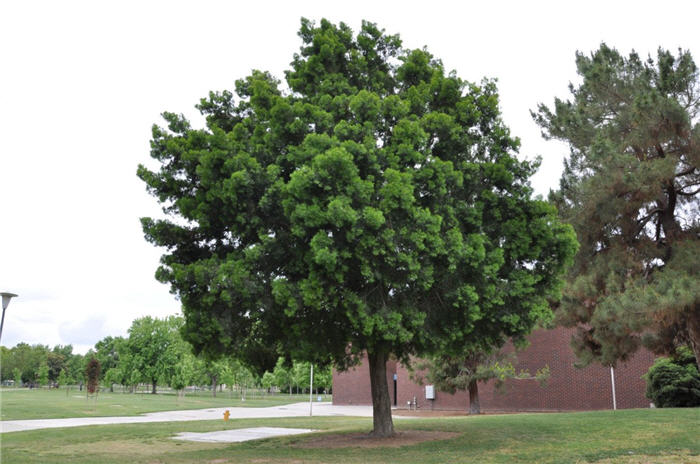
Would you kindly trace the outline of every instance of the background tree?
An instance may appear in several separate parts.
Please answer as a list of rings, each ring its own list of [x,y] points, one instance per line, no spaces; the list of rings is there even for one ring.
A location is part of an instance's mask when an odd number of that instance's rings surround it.
[[[546,297],[556,297],[560,272],[576,247],[572,231],[558,222],[553,206],[532,199],[528,179],[537,166],[514,157],[519,144],[500,120],[496,87],[490,80],[475,86],[444,70],[442,63],[425,50],[403,50],[399,36],[389,35],[366,21],[356,36],[347,25],[303,20],[299,34],[303,44],[286,74],[287,91],[268,73],[256,71],[236,83],[236,92],[212,93],[197,106],[208,121],[206,129],[193,129],[184,117],[164,112],[167,128],[154,127],[150,155],[161,164],[157,172],[140,165],[138,174],[172,219],[141,219],[147,240],[167,250],[156,276],[181,298],[186,319],[184,334],[198,353],[230,353],[263,370],[271,368],[279,352],[319,365],[333,362],[340,370],[358,362],[363,352],[368,356],[374,412],[374,435],[394,434],[385,365],[390,355],[407,362],[410,355],[455,348],[476,336],[487,344],[528,334],[534,323],[550,312]]]
[[[48,346],[42,345],[29,345],[26,343],[19,343],[11,349],[3,348],[0,352],[1,360],[0,358],[1,379],[10,378],[15,368],[20,369],[22,382],[26,384],[36,382],[39,376],[39,370],[42,365],[47,363],[49,350]]]
[[[61,386],[66,387],[70,384],[70,380],[66,371],[66,369],[62,369],[59,374],[57,379],[57,383],[59,387]]]
[[[84,356],[79,354],[73,354],[70,358],[67,364],[68,376],[71,382],[81,383],[84,379],[85,360]]]
[[[49,352],[47,352],[47,363],[49,370],[49,380],[52,382],[57,382],[61,371],[67,367],[70,359],[73,355],[72,351],[73,349],[72,345],[57,345]]]
[[[555,100],[553,110],[541,104],[533,118],[542,127],[544,137],[562,140],[569,144],[570,152],[558,191],[550,195],[559,208],[562,219],[574,225],[581,245],[558,314],[559,321],[566,326],[578,326],[575,345],[584,365],[595,359],[607,364],[626,359],[642,344],[657,352],[667,352],[689,342],[700,366],[700,284],[698,260],[700,253],[700,143],[698,70],[689,53],[680,51],[677,56],[660,49],[655,63],[651,58],[644,62],[635,52],[626,57],[604,44],[589,57],[577,52],[576,65],[583,82],[576,87],[571,85],[572,100]]]
[[[201,377],[209,384],[213,397],[216,397],[216,392],[219,385],[224,382],[222,380],[226,375],[228,370],[232,369],[225,360],[199,359],[200,363],[198,365]],[[233,375],[227,376],[235,381],[235,374],[231,373]]]
[[[187,348],[179,333],[183,322],[182,318],[173,316],[163,319],[158,319],[147,316],[133,321],[128,333],[128,338],[124,344],[125,357],[123,371],[128,376],[131,385],[143,381],[150,383],[152,387],[151,394],[156,394],[158,381],[162,380],[166,382],[172,377],[174,368]],[[141,377],[133,377],[137,371]]]
[[[107,336],[95,344],[95,356],[100,362],[102,374],[102,378],[104,381],[106,375],[112,368],[116,368],[119,363],[119,351],[121,344],[125,343],[125,339],[122,337],[117,337]],[[113,391],[112,383],[110,381],[110,391]]]
[[[183,355],[174,367],[169,381],[169,385],[178,392],[178,397],[184,396],[184,390],[187,386],[192,385],[196,375],[196,369],[195,367],[196,361],[194,357],[191,353],[184,353]]]
[[[549,378],[549,366],[544,366],[533,375],[523,370],[517,371],[513,365],[516,360],[515,354],[507,353],[491,347],[484,349],[474,347],[456,355],[442,354],[430,357],[417,365],[418,370],[412,377],[422,383],[426,381],[434,385],[436,389],[453,394],[459,390],[469,392],[469,414],[481,414],[478,387],[478,383],[494,380],[496,388],[501,388],[507,379],[515,379],[519,380],[532,379],[542,382]]]
[[[37,375],[36,380],[40,386],[47,386],[49,383],[49,369],[48,365],[45,361],[44,363],[42,363],[37,371]]]
[[[22,385],[22,373],[20,369],[18,368],[14,368],[12,372],[13,374],[13,379],[16,387],[21,387]]]
[[[292,382],[289,370],[285,365],[285,358],[279,357],[272,373],[275,379],[275,384],[281,389],[288,388],[291,396],[292,391],[291,386]]]
[[[261,384],[264,389],[266,389],[267,393],[271,393],[272,391],[272,387],[275,386],[275,377],[271,372],[267,371],[263,374],[263,375],[261,379]]]

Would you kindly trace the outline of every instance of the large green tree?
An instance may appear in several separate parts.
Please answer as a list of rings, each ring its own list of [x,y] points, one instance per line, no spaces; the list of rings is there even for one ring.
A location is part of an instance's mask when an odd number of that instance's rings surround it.
[[[572,100],[556,100],[552,109],[541,104],[533,115],[546,137],[565,141],[571,147],[559,191],[552,194],[563,219],[573,224],[581,244],[558,314],[563,325],[578,327],[575,345],[584,363],[599,360],[606,364],[625,359],[643,343],[656,352],[664,352],[689,342],[700,364],[700,211],[699,207],[700,175],[700,90],[697,68],[690,54],[681,50],[677,56],[660,49],[656,60],[643,60],[635,52],[626,57],[604,44],[589,56],[577,52],[576,65],[582,83],[570,86]]]
[[[169,382],[175,372],[176,365],[189,349],[179,333],[184,320],[180,317],[173,316],[163,319],[146,316],[133,321],[128,331],[128,337],[125,342],[117,343],[116,347],[119,351],[119,362],[118,367],[125,382],[132,385],[137,382],[147,382],[151,384],[153,394],[157,393],[157,384],[162,381]]]
[[[165,112],[166,127],[154,126],[150,154],[161,166],[157,171],[140,165],[138,174],[171,218],[141,220],[147,240],[166,249],[156,276],[181,298],[186,319],[184,334],[197,351],[229,353],[271,369],[279,351],[316,365],[332,362],[342,370],[367,353],[374,410],[374,435],[394,434],[385,366],[390,355],[406,361],[410,355],[455,348],[471,337],[499,345],[504,338],[521,336],[550,312],[546,299],[557,295],[560,272],[576,247],[572,229],[559,223],[552,205],[532,199],[528,179],[537,166],[514,157],[519,144],[500,119],[496,86],[491,80],[478,85],[463,81],[425,50],[404,49],[398,36],[387,34],[366,21],[356,36],[347,25],[303,20],[299,34],[302,44],[286,74],[287,89],[268,73],[256,71],[236,83],[236,92],[212,93],[197,106],[208,122],[205,129],[194,129],[184,117]]]

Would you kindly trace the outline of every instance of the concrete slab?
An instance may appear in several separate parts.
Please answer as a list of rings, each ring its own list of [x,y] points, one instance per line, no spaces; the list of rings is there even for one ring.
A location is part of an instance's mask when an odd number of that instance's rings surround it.
[[[255,427],[257,428],[236,429],[205,433],[181,432],[172,439],[201,442],[226,443],[240,442],[280,436],[305,434],[316,431],[312,429],[282,428],[273,427]]]

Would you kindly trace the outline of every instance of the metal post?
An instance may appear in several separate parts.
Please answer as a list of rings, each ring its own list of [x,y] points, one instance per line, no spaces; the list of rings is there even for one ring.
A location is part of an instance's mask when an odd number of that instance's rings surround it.
[[[2,334],[2,330],[4,325],[5,309],[7,308],[3,308],[2,313],[2,318],[0,322],[0,339],[1,341]]]
[[[611,380],[612,390],[613,410],[617,410],[616,403],[616,395],[615,386],[614,369],[611,365],[610,367]]]
[[[312,416],[313,402],[313,364],[311,364],[310,371],[310,416]]]
[[[12,298],[18,296],[17,294],[6,292],[0,292],[2,303],[2,317],[0,321],[0,340],[2,336],[2,332],[4,324],[5,311],[7,308]]]

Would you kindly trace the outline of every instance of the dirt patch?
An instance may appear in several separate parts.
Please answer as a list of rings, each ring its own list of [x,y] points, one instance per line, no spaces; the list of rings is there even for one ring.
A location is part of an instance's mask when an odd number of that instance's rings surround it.
[[[435,431],[431,431],[412,430],[397,432],[393,437],[383,438],[379,438],[363,433],[348,434],[326,435],[314,438],[295,444],[294,447],[301,448],[320,448],[327,449],[353,447],[358,448],[378,448],[382,447],[395,448],[412,445],[419,443],[428,441],[445,440],[457,437],[459,433]]]
[[[74,455],[78,456],[91,455],[98,455],[105,454],[125,457],[129,456],[134,457],[139,457],[159,455],[170,452],[181,451],[189,451],[208,450],[229,445],[228,443],[208,443],[186,442],[174,442],[171,440],[150,440],[145,442],[142,440],[124,440],[118,441],[102,441],[91,443],[84,443],[65,445],[54,449],[53,452],[64,455]]]
[[[596,461],[596,464],[681,464],[695,464],[700,463],[700,455],[691,455],[689,451],[685,450],[680,452],[677,454],[666,454],[654,456],[640,454],[636,455],[624,456]]]

